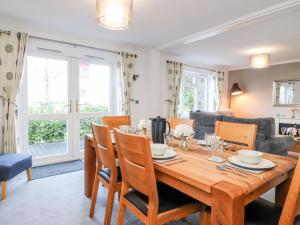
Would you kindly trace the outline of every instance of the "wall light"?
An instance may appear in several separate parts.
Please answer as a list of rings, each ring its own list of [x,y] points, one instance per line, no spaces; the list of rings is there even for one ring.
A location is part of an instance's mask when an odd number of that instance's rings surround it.
[[[269,67],[270,63],[270,54],[255,54],[250,56],[250,64],[251,68],[265,68]]]
[[[133,1],[134,0],[97,0],[96,3],[96,22],[101,26],[107,29],[114,30],[125,30],[129,28],[132,24]]]
[[[235,96],[243,94],[243,92],[241,88],[239,87],[238,83],[234,83],[230,91],[229,100],[229,110],[231,107],[231,96]]]

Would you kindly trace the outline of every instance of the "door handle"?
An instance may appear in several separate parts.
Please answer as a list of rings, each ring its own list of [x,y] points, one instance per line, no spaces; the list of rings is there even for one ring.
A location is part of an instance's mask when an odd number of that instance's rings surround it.
[[[72,100],[69,100],[69,112],[72,113]]]
[[[78,114],[79,110],[79,102],[77,98],[76,100],[76,111]]]

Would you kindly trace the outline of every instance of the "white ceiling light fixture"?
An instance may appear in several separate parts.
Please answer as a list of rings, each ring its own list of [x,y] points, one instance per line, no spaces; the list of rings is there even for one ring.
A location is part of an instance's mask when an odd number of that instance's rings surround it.
[[[125,30],[129,28],[132,24],[133,4],[133,0],[96,0],[96,22],[101,26],[107,29],[114,30]]]
[[[270,63],[270,54],[264,53],[266,54],[255,54],[250,56],[250,64],[251,68],[259,69],[261,68],[265,68],[269,67]]]

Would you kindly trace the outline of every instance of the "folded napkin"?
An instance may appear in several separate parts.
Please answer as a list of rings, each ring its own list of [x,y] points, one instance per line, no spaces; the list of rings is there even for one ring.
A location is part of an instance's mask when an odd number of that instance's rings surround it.
[[[233,164],[229,162],[228,162],[224,164],[226,165],[224,166],[228,166],[228,167],[243,171],[250,173],[257,174],[259,174],[265,171],[265,169],[251,169],[238,166]]]

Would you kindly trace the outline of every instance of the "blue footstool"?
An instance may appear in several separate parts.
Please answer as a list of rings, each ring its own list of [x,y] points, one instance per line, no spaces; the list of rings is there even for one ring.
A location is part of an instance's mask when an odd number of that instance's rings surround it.
[[[7,181],[22,172],[26,170],[27,174],[28,182],[32,179],[31,169],[32,165],[32,156],[27,154],[0,154],[0,181],[2,188],[2,200],[6,198],[7,188]]]

